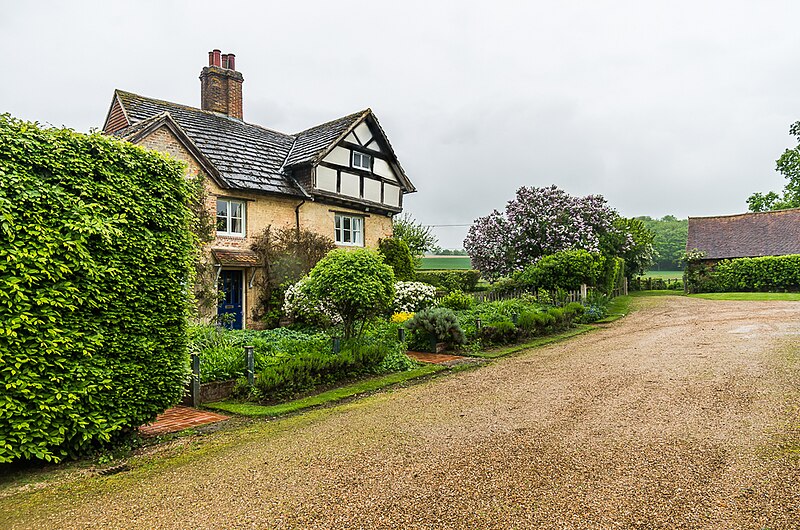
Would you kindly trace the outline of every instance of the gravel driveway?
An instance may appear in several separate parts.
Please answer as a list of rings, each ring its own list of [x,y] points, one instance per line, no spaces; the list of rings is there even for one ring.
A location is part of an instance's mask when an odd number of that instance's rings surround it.
[[[800,302],[724,302],[675,297],[637,299],[639,311],[605,328],[565,342],[495,362],[488,366],[327,410],[211,436],[197,448],[187,442],[169,465],[138,469],[110,477],[90,478],[61,489],[46,488],[31,497],[3,499],[0,510],[9,509],[6,527],[85,528],[715,528],[800,529]],[[20,501],[37,505],[24,519],[17,518]]]

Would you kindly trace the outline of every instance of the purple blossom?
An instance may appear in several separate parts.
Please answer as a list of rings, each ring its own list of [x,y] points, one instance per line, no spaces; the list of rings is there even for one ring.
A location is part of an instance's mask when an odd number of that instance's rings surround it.
[[[487,216],[477,219],[470,228],[463,247],[469,254],[473,263],[487,278],[492,279],[519,271],[543,256],[564,250],[583,249],[592,252],[600,252],[601,236],[614,230],[613,221],[618,216],[601,195],[591,195],[584,197],[573,197],[555,186],[541,188],[523,187],[517,190],[515,198],[508,202],[503,213],[496,210]]]

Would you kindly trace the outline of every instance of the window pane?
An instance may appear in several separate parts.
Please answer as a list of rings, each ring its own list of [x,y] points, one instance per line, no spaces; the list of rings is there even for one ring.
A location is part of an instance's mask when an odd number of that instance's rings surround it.
[[[362,166],[365,170],[370,168],[370,158],[372,158],[368,155],[362,155]]]
[[[351,232],[349,231],[344,231],[343,234],[343,242],[348,243],[352,242],[351,241]]]
[[[231,221],[231,228],[230,232],[235,233],[242,233],[242,222],[240,218],[232,218]]]
[[[231,211],[231,217],[235,217],[240,218],[242,217],[242,208],[243,204],[239,202],[230,201]]]
[[[217,215],[220,216],[226,217],[227,216],[228,208],[228,201],[222,200],[217,200]]]
[[[343,217],[343,227],[345,231],[349,231],[351,228],[351,222],[352,218],[348,217]]]
[[[222,232],[227,232],[227,217],[222,217],[218,216],[217,219],[216,230]]]
[[[341,216],[339,215],[335,215],[335,229],[338,230],[341,228]]]

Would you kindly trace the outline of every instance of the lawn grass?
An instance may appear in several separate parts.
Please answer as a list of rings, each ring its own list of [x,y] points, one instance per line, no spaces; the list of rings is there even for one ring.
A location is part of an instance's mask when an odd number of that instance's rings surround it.
[[[409,371],[395,373],[362,381],[356,383],[285,403],[267,406],[250,403],[241,403],[230,401],[223,401],[204,404],[205,408],[241,415],[255,417],[278,416],[340,400],[387,387],[398,383],[425,376],[448,369],[440,365],[427,364]]]
[[[640,276],[646,278],[652,278],[670,280],[683,278],[683,270],[667,271],[663,271],[651,270]]]
[[[470,258],[467,256],[426,256],[421,259],[420,270],[468,270],[472,268]]]
[[[751,301],[800,301],[800,293],[779,293],[757,292],[734,292],[730,293],[705,293],[688,295],[692,297],[713,300]]]
[[[468,354],[471,356],[489,359],[493,359],[501,357],[524,350],[539,347],[550,344],[590,331],[596,327],[583,324],[561,333],[538,338],[532,341],[499,349],[495,349]]]

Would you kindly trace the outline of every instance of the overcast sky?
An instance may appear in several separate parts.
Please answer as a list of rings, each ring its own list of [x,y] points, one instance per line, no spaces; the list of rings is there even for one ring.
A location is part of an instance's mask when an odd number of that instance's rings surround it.
[[[680,217],[744,212],[751,192],[781,189],[785,181],[774,170],[775,159],[793,143],[787,128],[800,118],[800,2],[672,1],[495,2],[379,1],[254,2],[86,1],[59,2],[0,0],[0,41],[4,66],[0,91],[0,110],[21,118],[83,131],[102,126],[115,88],[199,107],[199,74],[212,48],[236,54],[237,69],[244,74],[244,120],[289,133],[368,107],[375,111],[418,192],[406,197],[406,208],[421,222],[432,225],[465,225],[510,201],[518,187],[556,184],[574,195],[602,194],[621,214]],[[460,248],[467,227],[435,228],[443,247]]]

